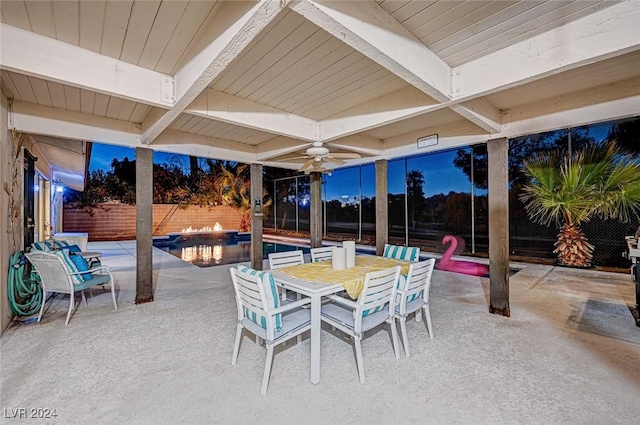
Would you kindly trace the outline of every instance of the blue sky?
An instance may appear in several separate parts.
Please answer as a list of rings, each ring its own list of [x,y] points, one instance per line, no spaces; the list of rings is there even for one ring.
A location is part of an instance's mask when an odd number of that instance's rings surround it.
[[[408,158],[406,162],[407,171],[417,170],[422,172],[424,179],[423,191],[427,197],[442,193],[446,195],[451,191],[470,193],[471,185],[468,176],[452,164],[457,153],[456,149],[434,154]],[[358,194],[360,181],[359,167],[350,167],[334,171],[331,176],[327,176],[326,195],[328,200],[337,199],[342,199],[343,196],[347,196],[351,199]],[[375,167],[372,163],[362,166],[362,177],[363,197],[375,197]],[[405,160],[389,160],[388,171],[389,176],[403,176],[405,172]],[[404,193],[405,184],[402,178],[392,178],[388,183],[389,193],[398,194]]]
[[[92,172],[98,170],[108,171],[111,170],[111,163],[114,158],[122,160],[126,157],[130,160],[135,160],[135,149],[132,148],[98,143],[93,143],[89,167],[89,171]],[[169,161],[174,157],[182,158],[184,164],[188,167],[189,162],[186,156],[169,153],[154,151],[154,157],[153,161],[157,164]]]

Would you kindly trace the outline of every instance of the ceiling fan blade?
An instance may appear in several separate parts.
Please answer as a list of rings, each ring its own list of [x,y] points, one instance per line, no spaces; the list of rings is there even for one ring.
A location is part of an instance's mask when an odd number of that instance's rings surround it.
[[[327,156],[325,160],[328,162],[334,163],[338,165],[345,165],[346,163],[346,162],[340,159],[333,157],[335,156],[329,155],[331,156]]]
[[[298,156],[294,157],[283,158],[281,159],[285,161],[294,160],[298,160],[303,159],[308,160],[309,158],[309,156]]]
[[[354,159],[358,159],[361,158],[361,155],[357,153],[331,153],[330,156],[334,158]]]
[[[304,171],[312,166],[315,160],[314,158],[311,158],[303,164],[300,168],[299,171]]]

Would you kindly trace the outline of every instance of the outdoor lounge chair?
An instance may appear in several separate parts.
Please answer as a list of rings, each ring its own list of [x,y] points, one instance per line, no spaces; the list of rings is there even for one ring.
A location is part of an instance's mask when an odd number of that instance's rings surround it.
[[[394,316],[400,323],[403,345],[406,356],[410,358],[410,352],[407,335],[406,322],[407,316],[415,312],[416,321],[421,322],[421,312],[424,311],[426,320],[429,337],[433,339],[433,332],[429,304],[429,292],[431,284],[431,278],[436,260],[432,258],[428,260],[416,263],[410,265],[409,271],[406,279],[397,291],[395,311]]]
[[[109,283],[111,287],[111,292],[114,309],[117,309],[117,305],[113,278],[107,266],[101,266],[90,269],[83,270],[79,268],[69,254],[64,251],[60,250],[51,252],[35,251],[25,254],[30,263],[34,266],[41,280],[41,285],[43,292],[42,303],[37,321],[41,321],[48,292],[70,294],[70,302],[65,327],[68,323],[75,306],[75,292],[81,292],[83,301],[87,304],[84,290],[96,286],[101,286]],[[77,256],[76,261],[83,260],[81,256]]]
[[[238,269],[232,268],[230,270],[236,298],[238,315],[237,327],[231,364],[235,365],[237,361],[243,329],[246,329],[258,338],[264,339],[267,353],[262,383],[261,394],[266,396],[274,352],[274,347],[311,329],[310,309],[301,307],[310,304],[311,300],[307,298],[286,304],[280,304],[275,283],[269,272],[259,271],[238,265]]]
[[[357,300],[353,301],[336,295],[329,296],[332,302],[321,306],[321,320],[353,337],[355,345],[357,368],[361,384],[365,382],[365,376],[362,357],[361,341],[365,332],[385,323],[390,324],[392,343],[395,357],[399,359],[399,353],[396,329],[393,316],[393,309],[389,309],[390,301],[395,300],[396,288],[401,268],[397,266],[392,268],[366,274],[363,288]]]

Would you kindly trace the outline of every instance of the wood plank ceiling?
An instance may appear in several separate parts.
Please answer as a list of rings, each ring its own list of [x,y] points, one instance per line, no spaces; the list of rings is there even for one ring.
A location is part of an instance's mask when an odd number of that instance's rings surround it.
[[[87,139],[86,134],[76,136],[68,122],[84,121],[97,129],[115,129],[110,140],[97,131],[94,141],[152,148],[288,167],[297,167],[300,163],[285,160],[319,140],[335,151],[352,151],[363,156],[350,164],[415,152],[415,136],[428,131],[444,136],[439,148],[516,134],[522,124],[503,121],[505,111],[607,85],[624,84],[632,89],[617,97],[639,96],[640,63],[638,26],[629,24],[640,15],[640,8],[632,2],[579,0],[571,1],[462,1],[386,0],[352,2],[263,0],[258,2],[192,1],[47,1],[7,1],[0,3],[2,34],[2,88],[13,100],[17,123],[42,133],[36,117],[56,118],[48,136],[71,139]],[[116,86],[92,80],[81,72],[97,61],[103,61]],[[33,59],[45,45],[50,61]],[[497,83],[487,81],[497,74],[503,77]]]

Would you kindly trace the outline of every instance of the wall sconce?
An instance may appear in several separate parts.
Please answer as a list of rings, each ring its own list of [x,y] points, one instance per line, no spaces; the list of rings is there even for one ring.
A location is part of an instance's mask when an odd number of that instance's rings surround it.
[[[61,181],[53,179],[52,184],[56,193],[62,193],[64,190],[64,183]]]

